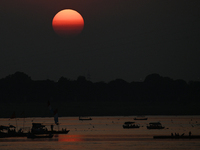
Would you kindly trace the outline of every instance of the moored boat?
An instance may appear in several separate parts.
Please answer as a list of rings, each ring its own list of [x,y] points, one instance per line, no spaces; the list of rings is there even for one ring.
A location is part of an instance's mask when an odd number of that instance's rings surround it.
[[[79,120],[83,121],[86,120],[92,120],[92,118],[90,117],[83,117],[79,116]]]
[[[147,120],[148,118],[144,116],[138,116],[133,119],[135,120]]]
[[[127,129],[132,128],[139,128],[141,126],[137,124],[134,123],[136,122],[132,122],[128,121],[129,122],[124,122],[123,127],[123,128]]]
[[[147,129],[164,129],[166,127],[162,126],[163,125],[159,122],[151,122],[151,124],[150,122],[148,126],[147,124]]]
[[[16,131],[16,127],[12,125],[6,126],[2,126],[1,124],[0,129],[0,138],[11,137],[23,137],[27,136],[27,133],[23,132],[23,130],[21,129],[18,131]]]
[[[31,133],[34,134],[66,134],[71,130],[67,130],[66,128],[61,130],[57,130],[57,131],[53,129],[54,125],[51,125],[51,130],[48,130],[44,124],[38,123],[32,123]]]

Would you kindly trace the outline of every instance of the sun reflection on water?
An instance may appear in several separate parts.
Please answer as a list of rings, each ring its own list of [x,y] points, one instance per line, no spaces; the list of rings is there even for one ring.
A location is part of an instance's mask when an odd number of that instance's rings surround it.
[[[57,138],[58,136],[58,142],[78,142],[85,141],[84,138],[84,136],[82,135],[56,135]]]

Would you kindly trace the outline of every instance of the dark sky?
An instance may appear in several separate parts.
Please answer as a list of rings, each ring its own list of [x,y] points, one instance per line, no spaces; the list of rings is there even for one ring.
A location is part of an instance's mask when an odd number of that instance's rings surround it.
[[[76,79],[80,74],[85,76],[89,73],[93,82],[102,81],[108,82],[117,78],[123,79],[129,82],[134,81],[143,81],[148,74],[157,73],[163,76],[167,76],[173,79],[183,79],[187,81],[193,80],[200,81],[200,1],[198,0],[33,0],[1,0],[0,7],[0,79],[17,71],[21,71],[31,76],[33,80],[37,80],[50,79],[56,81],[62,76],[72,79]],[[74,38],[62,38],[55,34],[52,28],[51,22],[55,14],[59,11],[66,8],[70,8],[76,10],[83,16],[85,23],[84,29],[81,34]]]

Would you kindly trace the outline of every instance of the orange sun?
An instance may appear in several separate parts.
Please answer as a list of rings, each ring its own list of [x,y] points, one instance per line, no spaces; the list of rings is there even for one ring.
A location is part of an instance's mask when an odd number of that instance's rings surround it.
[[[52,21],[52,26],[56,34],[57,34],[64,37],[72,37],[77,35],[81,33],[83,29],[84,25],[84,21],[82,16],[76,11],[71,9],[65,9],[60,11],[54,16],[54,17]]]

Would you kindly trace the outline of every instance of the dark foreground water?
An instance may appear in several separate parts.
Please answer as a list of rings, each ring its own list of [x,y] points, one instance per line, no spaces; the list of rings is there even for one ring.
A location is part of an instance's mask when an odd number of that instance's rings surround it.
[[[114,117],[92,117],[92,121],[79,121],[77,117],[63,117],[59,118],[60,125],[54,128],[58,129],[66,128],[70,130],[69,134],[63,135],[56,135],[51,139],[27,139],[26,137],[14,138],[0,138],[0,150],[62,150],[93,149],[120,149],[118,150],[127,149],[182,149],[188,150],[191,149],[200,149],[200,139],[153,139],[153,135],[169,135],[172,133],[176,133],[188,135],[191,130],[192,135],[200,135],[200,116],[146,116],[149,120],[139,120],[134,122],[139,123],[141,127],[137,129],[123,129],[122,125],[126,121],[132,121],[135,116],[125,117],[119,116]],[[5,119],[0,119],[0,125],[6,125],[10,124],[15,125],[19,128],[24,126],[28,130],[31,126],[32,122],[39,123],[43,123],[48,125],[46,126],[50,128],[49,124],[53,123],[53,118],[25,118],[25,122],[23,118],[15,119],[7,119],[3,118]],[[153,122],[155,121],[160,121],[165,128],[161,130],[150,130],[145,127],[149,122]]]

